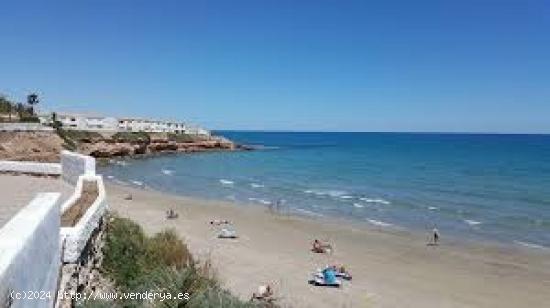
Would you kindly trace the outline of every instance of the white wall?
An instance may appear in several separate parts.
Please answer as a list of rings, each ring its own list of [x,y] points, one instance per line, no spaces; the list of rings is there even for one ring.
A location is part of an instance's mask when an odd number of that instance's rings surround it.
[[[61,171],[62,177],[65,181],[74,185],[77,183],[79,176],[84,175],[95,175],[95,159],[92,157],[68,151],[62,151],[61,156]]]
[[[52,127],[45,126],[40,123],[0,123],[0,131],[53,131]]]
[[[102,177],[95,175],[84,175],[79,178],[75,189],[75,193],[60,207],[62,213],[68,209],[80,198],[82,189],[83,181],[96,181],[98,186],[98,197],[81,218],[74,227],[62,227],[60,232],[61,238],[64,242],[64,247],[63,262],[68,263],[74,263],[78,260],[90,237],[99,226],[100,222],[108,208],[106,199],[106,195]]]
[[[40,193],[31,202],[7,223],[0,231],[0,306],[4,307],[10,302],[10,292],[23,292],[31,290],[38,290],[49,292],[51,296],[43,300],[20,300],[14,299],[11,307],[52,307],[55,299],[60,265],[60,236],[59,232],[60,224],[60,214],[58,202],[60,193]]]
[[[11,161],[0,161],[0,172],[15,172],[31,174],[61,175],[61,164],[57,163],[41,163],[33,162]]]

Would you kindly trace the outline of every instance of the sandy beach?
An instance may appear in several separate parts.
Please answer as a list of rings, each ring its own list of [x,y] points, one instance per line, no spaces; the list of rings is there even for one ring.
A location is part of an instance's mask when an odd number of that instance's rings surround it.
[[[266,208],[169,195],[164,193],[107,183],[109,203],[112,210],[141,224],[146,231],[152,233],[167,228],[174,228],[188,244],[194,254],[202,260],[210,260],[224,286],[242,298],[249,298],[260,284],[272,283],[281,306],[304,307],[546,307],[550,302],[550,251],[477,242],[469,242],[446,238],[443,232],[443,243],[438,247],[426,246],[426,235],[336,222],[328,222],[298,217],[291,217],[270,213]],[[353,281],[344,283],[343,288],[335,289],[311,286],[306,282],[314,270],[331,263],[344,263],[353,275]],[[208,222],[213,219],[227,219],[233,222],[241,238],[233,240],[217,239],[215,230]],[[309,251],[313,238],[328,240],[334,244],[335,252],[331,255],[315,254]],[[164,212],[172,206],[180,215],[176,220],[166,220]],[[133,195],[133,200],[123,200],[128,193]]]

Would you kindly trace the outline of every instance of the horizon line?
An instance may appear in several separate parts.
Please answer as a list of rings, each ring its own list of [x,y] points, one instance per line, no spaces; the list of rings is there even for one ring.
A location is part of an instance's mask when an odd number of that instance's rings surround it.
[[[260,129],[209,129],[213,132],[240,132],[263,133],[369,133],[392,134],[429,134],[440,135],[444,134],[449,135],[529,135],[550,136],[550,132],[546,133],[540,132],[524,132],[526,133],[518,132],[472,132],[432,131],[357,131],[353,130],[347,131],[334,131],[312,130],[296,130],[274,129],[268,129],[264,130]]]

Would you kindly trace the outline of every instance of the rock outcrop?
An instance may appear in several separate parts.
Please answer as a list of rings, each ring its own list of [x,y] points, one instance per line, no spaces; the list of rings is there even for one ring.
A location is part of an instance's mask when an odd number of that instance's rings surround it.
[[[152,154],[170,152],[196,152],[222,150],[234,150],[238,148],[233,142],[221,137],[216,137],[198,138],[195,140],[182,142],[176,140],[172,140],[167,136],[162,136],[157,134],[146,140],[144,138],[130,141],[113,138],[108,138],[101,140],[81,140],[78,146],[78,152],[98,158],[105,158]]]
[[[218,150],[229,151],[240,149],[245,149],[222,137],[214,136],[172,135],[164,133],[134,133],[102,134],[91,132],[68,131],[60,132],[0,132],[0,160],[36,161],[45,162],[58,162],[60,158],[60,151],[65,148],[98,158],[107,158],[165,153],[214,151]]]

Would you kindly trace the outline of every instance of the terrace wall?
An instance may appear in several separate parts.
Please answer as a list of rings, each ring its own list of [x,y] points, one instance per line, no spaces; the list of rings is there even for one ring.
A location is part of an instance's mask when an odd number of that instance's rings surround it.
[[[60,193],[40,193],[24,208],[5,225],[0,231],[0,307],[52,307],[56,297],[58,277],[60,268],[60,213],[58,201]],[[29,298],[29,295],[38,296],[38,299]],[[39,291],[44,293],[29,293],[29,291]],[[17,299],[18,294],[22,299]]]
[[[95,175],[95,159],[92,157],[68,151],[62,151],[61,160],[61,173],[63,180],[76,186],[78,179],[81,175]]]

